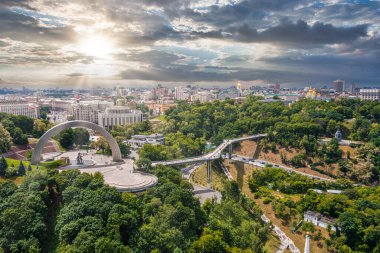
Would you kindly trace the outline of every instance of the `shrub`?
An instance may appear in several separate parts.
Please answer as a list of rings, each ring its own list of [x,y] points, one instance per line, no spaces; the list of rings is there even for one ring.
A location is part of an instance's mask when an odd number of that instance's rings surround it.
[[[264,204],[268,204],[272,202],[272,200],[270,198],[266,197],[263,201]]]
[[[5,173],[5,177],[7,178],[10,178],[16,176],[17,176],[18,172],[18,169],[14,167],[11,167],[7,168],[7,169]]]

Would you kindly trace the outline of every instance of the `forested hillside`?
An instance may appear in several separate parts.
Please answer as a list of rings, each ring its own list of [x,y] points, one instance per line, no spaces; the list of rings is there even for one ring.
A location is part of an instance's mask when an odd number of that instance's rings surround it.
[[[162,167],[156,170],[156,174],[159,178],[159,185],[142,194],[119,193],[114,189],[104,184],[101,174],[92,175],[74,170],[65,171],[61,173],[51,170],[30,172],[19,187],[9,181],[0,183],[0,247],[3,252],[146,252],[242,252],[262,252],[270,229],[263,225],[259,219],[260,211],[250,200],[244,197],[232,186],[227,186],[221,204],[210,201],[201,207],[198,199],[194,198],[190,184],[182,179],[178,170]]]

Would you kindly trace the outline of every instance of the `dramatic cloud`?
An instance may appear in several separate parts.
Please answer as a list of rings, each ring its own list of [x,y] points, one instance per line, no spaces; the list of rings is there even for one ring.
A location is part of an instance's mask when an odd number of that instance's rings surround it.
[[[91,81],[111,84],[125,80],[129,83],[155,82],[180,83],[196,82],[200,84],[211,82],[226,84],[240,80],[248,82],[258,80],[300,85],[312,82],[318,83],[328,83],[337,78],[366,85],[379,84],[378,75],[380,52],[380,1],[276,0],[141,0],[77,0],[73,1],[45,0],[1,0],[0,5],[0,78],[16,82],[29,76],[31,83],[51,83],[56,80],[69,85],[73,79],[85,79],[89,86]]]
[[[280,25],[269,28],[260,33],[256,29],[252,29],[245,24],[237,28],[238,29],[232,28],[228,29],[238,40],[246,42],[267,42],[301,44],[330,44],[351,42],[361,37],[367,36],[367,29],[368,25],[365,24],[352,27],[335,27],[330,24],[325,24],[317,22],[314,25],[310,26],[305,22],[300,19],[297,23],[285,22],[280,24]]]

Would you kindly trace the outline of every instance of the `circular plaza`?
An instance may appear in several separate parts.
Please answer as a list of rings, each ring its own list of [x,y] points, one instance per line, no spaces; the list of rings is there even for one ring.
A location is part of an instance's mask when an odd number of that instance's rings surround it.
[[[115,188],[119,191],[124,192],[136,192],[143,191],[150,187],[156,185],[158,181],[157,177],[151,174],[139,172],[134,169],[134,161],[131,159],[126,159],[121,162],[116,163],[112,161],[112,157],[96,154],[89,154],[83,156],[86,161],[86,158],[90,159],[96,163],[90,166],[84,166],[80,167],[72,165],[64,167],[60,169],[61,171],[71,169],[78,169],[82,172],[93,174],[99,172],[103,175],[105,183]],[[62,153],[61,157],[74,157],[79,152],[71,152]]]
[[[33,151],[31,159],[31,164],[38,165],[41,159],[46,160],[55,160],[59,159],[65,161],[66,165],[59,168],[61,170],[78,169],[82,172],[93,174],[99,172],[103,175],[105,183],[121,191],[132,192],[136,192],[145,190],[150,187],[156,185],[158,181],[157,177],[153,175],[141,172],[135,171],[134,161],[131,159],[122,159],[121,151],[115,139],[103,128],[91,122],[76,120],[78,121],[70,121],[59,124],[50,129],[40,138]],[[62,153],[44,153],[44,146],[51,138],[67,128],[71,128],[73,127],[81,127],[91,129],[99,133],[105,138],[109,145],[112,152],[112,156],[108,156],[100,154],[96,154],[94,150],[88,150],[84,151],[82,150],[70,151]]]

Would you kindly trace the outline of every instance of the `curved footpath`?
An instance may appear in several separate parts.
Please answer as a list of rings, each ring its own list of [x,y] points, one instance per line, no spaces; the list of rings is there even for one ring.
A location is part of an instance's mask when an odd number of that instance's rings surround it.
[[[206,187],[196,184],[190,180],[191,175],[196,169],[200,167],[203,163],[198,163],[200,164],[195,164],[187,167],[181,170],[183,177],[184,178],[188,180],[192,185],[194,189],[193,188],[194,195],[198,197],[202,205],[206,199],[211,198],[215,198],[218,203],[220,203],[221,199],[222,196],[220,192],[215,190],[209,189]]]

